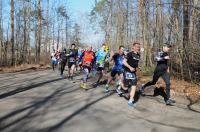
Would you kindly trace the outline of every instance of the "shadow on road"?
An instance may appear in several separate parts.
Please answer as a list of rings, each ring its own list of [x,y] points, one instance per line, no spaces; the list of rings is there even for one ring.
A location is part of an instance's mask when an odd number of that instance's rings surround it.
[[[108,95],[105,95],[93,101],[89,102],[85,105],[71,114],[71,115],[68,116],[64,119],[58,123],[54,125],[47,128],[42,129],[38,130],[35,131],[40,132],[53,132],[59,129],[60,128],[66,123],[79,114],[94,104],[114,94],[116,92],[113,92]]]
[[[200,129],[187,127],[174,125],[175,124],[168,124],[163,122],[159,122],[144,118],[145,117],[141,117],[137,116],[138,119],[141,119],[146,121],[150,123],[159,125],[171,127],[181,129],[184,131],[186,131],[191,132],[189,131],[195,132],[199,132],[200,130]]]
[[[76,85],[72,86],[63,88],[66,84],[64,84],[64,85],[56,89],[53,93],[46,97],[35,100],[29,105],[22,108],[16,110],[2,117],[0,117],[0,130],[8,130],[14,128],[14,130],[22,132],[22,131],[26,131],[30,130],[29,125],[33,119],[33,122],[36,117],[42,116],[41,111],[40,113],[41,108],[45,115],[46,111],[47,113],[46,108],[47,109],[57,103],[57,102],[62,96],[63,95],[69,94],[78,90],[80,90],[80,88],[72,88]],[[59,123],[44,129],[37,131],[43,131],[50,132],[54,131],[58,129],[64,124],[80,113],[88,108],[92,105],[100,101],[101,100],[106,98],[114,94],[114,92],[108,95],[105,95],[93,101],[91,101],[93,95],[93,91],[91,91],[86,101],[86,105],[85,105],[61,121]],[[15,94],[29,90],[48,83],[61,80],[67,78],[59,78],[51,80],[25,87],[21,88],[18,88],[14,90],[4,94],[1,94],[0,97],[1,99]],[[62,108],[66,108],[74,104],[75,100],[72,100],[69,102],[64,103],[65,107]],[[21,127],[24,126],[26,127]],[[31,128],[34,129],[36,128]]]
[[[155,97],[158,96],[164,97],[163,98],[165,101],[167,98],[166,91],[165,93],[164,87],[156,87],[155,86],[153,95],[151,94],[145,94],[145,96]]]
[[[2,117],[0,117],[0,130],[2,130],[3,131],[13,127],[15,128],[12,130],[23,132],[29,131],[44,132],[52,132],[56,131],[61,128],[64,124],[68,122],[82,112],[89,108],[96,103],[114,94],[115,93],[114,91],[108,95],[100,95],[100,97],[94,100],[92,97],[95,96],[92,90],[91,90],[90,94],[86,100],[86,104],[80,108],[76,110],[71,114],[56,124],[54,124],[48,127],[40,129],[34,128],[29,128],[29,122],[31,125],[31,121],[35,121],[34,119],[39,116],[44,116],[42,115],[49,111],[47,109],[52,106],[59,102],[59,99],[64,95],[69,94],[78,90],[80,90],[80,88],[74,88],[76,85],[63,88],[66,84],[64,84],[60,87],[55,89],[55,91],[51,94],[41,99],[41,98],[35,100],[28,105],[14,111]],[[58,79],[54,79],[31,85],[24,87],[18,87],[18,88],[14,90],[0,95],[0,99],[2,99],[16,94],[22,92],[50,83],[61,80],[65,79],[67,78],[56,78]],[[173,127],[182,129],[190,131],[199,131],[199,129],[185,127],[177,126],[172,124],[168,124],[160,122],[153,121],[142,117],[137,117],[144,120],[150,123]],[[153,95],[145,95],[151,97],[162,96],[165,101],[166,97],[166,94],[163,87],[159,87],[161,88],[155,88],[154,91]],[[189,97],[188,99],[190,102],[189,106],[188,104],[188,109],[192,110],[192,111],[200,113],[200,112],[193,109],[191,107],[193,104],[198,102],[199,101],[194,102]],[[66,106],[62,108],[64,109],[70,107],[74,104],[73,100],[74,99],[70,100],[70,106],[68,101],[61,105],[65,105]],[[138,92],[137,91],[135,98],[136,101],[139,101],[140,96]],[[39,112],[42,108],[43,113]],[[55,112],[56,112],[60,111],[57,108]]]
[[[1,99],[14,95],[18,93],[20,93],[31,89],[36,88],[43,85],[54,82],[68,78],[66,77],[64,78],[58,78],[50,80],[44,81],[46,82],[42,82],[35,84],[34,84],[24,87],[19,87],[14,90],[10,91],[6,93],[0,94],[0,99]]]
[[[73,88],[71,86],[63,89],[64,85],[60,86],[62,87],[57,88],[57,90],[53,92],[53,93],[46,97],[41,100],[42,99],[40,99],[36,101],[32,102],[32,104],[23,108],[21,108],[10,113],[2,117],[0,117],[0,130],[5,130],[5,129],[10,127],[18,123],[23,122],[24,127],[25,125],[25,123],[31,123],[31,119],[38,116],[42,116],[40,115],[38,115],[37,110],[41,108],[43,108],[47,109],[47,105],[49,105],[49,107],[55,104],[59,99],[62,95],[69,94],[75,91],[80,90],[80,88],[76,88],[74,89],[68,90],[69,88]],[[28,112],[22,116],[19,115],[23,114],[23,112]],[[15,116],[21,116],[19,118],[14,118]],[[21,127],[23,126],[19,125],[19,129],[21,129]],[[67,89],[67,91],[63,91],[66,90]],[[15,130],[17,130],[16,127]],[[9,120],[12,119],[11,121]]]
[[[22,84],[19,83],[28,83],[29,82],[30,84],[30,81],[38,79],[37,80],[43,79],[41,78],[48,76],[46,75],[39,75],[41,76],[37,76],[33,78],[33,77],[28,79],[26,78],[20,79],[20,82],[19,80],[17,84],[19,85],[16,86],[16,82],[10,83],[12,84],[0,86],[0,90],[7,90],[8,88],[8,91],[11,87],[17,87]],[[2,82],[6,82],[4,81],[8,82],[9,80],[9,82],[13,80],[8,79],[6,80],[0,80]],[[15,86],[13,86],[14,84]]]
[[[189,104],[187,106],[188,109],[194,112],[199,113],[200,113],[200,111],[193,109],[192,106],[193,105],[199,102],[199,99],[193,100],[189,97],[186,98],[189,100]]]
[[[162,96],[164,100],[164,102],[167,98],[166,91],[165,93],[164,87],[161,87],[157,88],[157,86],[154,90],[154,91],[153,95],[149,94],[145,94],[145,96],[150,97]],[[187,108],[191,111],[198,113],[200,113],[200,111],[196,110],[193,108],[192,109],[192,105],[195,105],[193,104],[199,103],[200,99],[199,98],[194,100],[195,99],[193,99],[188,96],[187,97],[188,102],[189,100],[189,104],[187,104]],[[138,96],[138,100],[139,98],[141,96]]]

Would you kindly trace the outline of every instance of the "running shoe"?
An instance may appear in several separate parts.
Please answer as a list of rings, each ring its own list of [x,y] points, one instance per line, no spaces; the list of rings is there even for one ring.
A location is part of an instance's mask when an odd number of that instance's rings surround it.
[[[128,106],[131,107],[136,107],[136,103],[134,103],[130,101],[128,101]]]
[[[97,82],[93,84],[93,88],[95,88],[100,84]]]
[[[87,87],[86,83],[83,83],[83,89],[87,89]]]
[[[165,101],[166,105],[173,106],[174,103],[176,103],[175,100],[169,99],[167,101],[166,99],[166,103]]]
[[[104,91],[106,93],[110,92],[109,87],[110,86],[106,85]]]
[[[83,83],[82,84],[81,82],[80,87],[83,88]]]
[[[122,89],[117,88],[116,91],[119,96],[123,94],[124,93],[120,90]]]

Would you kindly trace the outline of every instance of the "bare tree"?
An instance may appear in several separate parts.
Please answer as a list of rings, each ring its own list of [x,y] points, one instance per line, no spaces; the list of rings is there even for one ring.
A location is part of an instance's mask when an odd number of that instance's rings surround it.
[[[2,0],[0,2],[0,58],[1,62],[0,60],[0,65],[4,64],[3,63],[3,28],[2,23],[3,25],[2,14]]]
[[[11,64],[12,66],[16,63],[14,62],[15,60],[15,52],[14,45],[15,47],[14,42],[14,0],[11,0],[11,41],[12,49],[11,47],[12,51],[12,57]]]
[[[37,45],[37,51],[36,52],[37,56],[36,63],[39,64],[40,64],[40,58],[41,44],[41,35],[42,25],[41,20],[42,22],[41,18],[42,20],[41,15],[41,7],[40,0],[38,0],[38,15],[37,28],[38,32],[37,30],[37,40],[38,38]]]
[[[189,55],[187,49],[186,51],[186,47],[190,46],[189,45],[189,27],[190,29],[189,25],[190,21],[189,14],[189,2],[188,0],[184,0],[183,11],[183,48],[185,57],[184,58],[184,66],[188,66],[186,67],[188,70],[188,74],[190,78],[190,80],[192,80],[190,68],[189,63]]]
[[[31,5],[32,0],[29,0],[28,3],[28,11],[27,15],[28,19],[28,24],[27,29],[28,27],[27,32],[27,47],[26,51],[27,49],[27,54],[28,54],[26,58],[27,59],[26,62],[28,62],[30,65],[31,61],[30,54],[30,49],[31,45],[30,47],[31,39],[30,41],[31,37],[31,34],[30,36],[31,32],[31,8],[32,10]]]
[[[27,19],[26,21],[27,13],[27,9],[26,2],[27,1],[23,0],[23,42],[22,51],[22,55],[21,53],[22,57],[21,58],[23,63],[26,63],[27,53]]]

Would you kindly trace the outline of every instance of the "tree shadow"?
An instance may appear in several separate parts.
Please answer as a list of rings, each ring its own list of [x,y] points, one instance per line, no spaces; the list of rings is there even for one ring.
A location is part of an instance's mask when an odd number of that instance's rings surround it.
[[[42,99],[43,100],[38,100],[31,103],[30,105],[23,108],[21,108],[10,113],[0,118],[0,130],[5,130],[5,129],[10,127],[18,123],[22,122],[27,119],[29,120],[25,123],[27,123],[31,122],[31,118],[35,118],[37,115],[37,110],[49,104],[49,107],[56,103],[59,98],[63,95],[74,92],[75,91],[79,90],[79,88],[74,89],[63,92],[66,88],[65,89],[63,89],[64,85],[58,88],[58,89],[48,96]],[[6,123],[6,121],[7,121],[14,117],[19,115],[26,111],[30,111],[24,115],[18,118],[11,121],[12,122]],[[48,107],[45,107],[45,109],[48,109]],[[67,87],[67,88],[71,88],[72,87]],[[19,127],[21,128],[20,125]],[[23,125],[25,125],[24,123]]]
[[[167,124],[163,122],[154,121],[149,119],[147,119],[143,117],[137,116],[138,119],[141,119],[153,124],[155,124],[165,126],[176,128],[188,131],[189,132],[190,131],[199,132],[200,130],[200,129],[187,127],[185,126],[179,126],[172,124]]]
[[[41,76],[37,76],[33,78],[27,79],[23,78],[23,79],[18,81],[19,84],[17,85],[22,85],[19,83],[25,83],[29,82],[33,80],[39,79],[48,75],[39,75]],[[0,90],[6,90],[8,87],[8,89],[17,83],[15,82],[12,83],[8,85],[0,86]],[[8,80],[10,81],[11,81],[13,80]],[[6,81],[7,81],[7,80],[3,80]],[[2,79],[1,81],[3,81]],[[16,87],[15,85],[14,87]]]
[[[10,91],[6,93],[0,94],[0,99],[1,99],[14,95],[28,90],[33,89],[46,84],[58,81],[68,78],[66,77],[62,78],[58,78],[50,80],[45,81],[40,83],[34,84],[27,86],[23,87],[19,87],[14,90]]]
[[[199,102],[200,98],[199,96],[199,98],[195,100],[190,97],[191,96],[186,96],[186,97],[189,102],[189,105],[188,103],[187,108],[191,111],[198,113],[200,113],[200,111],[196,110],[193,108],[192,109],[192,105],[193,105]],[[184,90],[185,95],[187,92],[186,92],[188,88],[187,88],[185,89]]]
[[[103,85],[106,85],[108,80],[106,79],[105,79],[101,81],[97,84],[96,83],[96,79],[94,83],[92,83],[92,88],[90,89],[99,87]]]
[[[120,97],[124,97],[124,99],[129,100],[130,98],[130,91],[127,92],[126,90]],[[139,91],[136,91],[134,97],[134,103],[137,103],[138,102],[140,98],[140,94]]]
[[[0,79],[4,78],[3,79],[5,78],[10,79],[12,79],[16,77],[14,76],[21,74],[25,74],[29,73],[30,74],[34,74],[41,71],[45,71],[41,69],[39,69],[33,70],[35,69],[31,70],[32,69],[28,70],[25,70],[12,72],[5,73],[7,72],[3,73],[0,74],[4,76],[0,76]]]
[[[167,96],[165,90],[164,89],[166,88],[162,87],[156,87],[155,86],[153,95],[151,94],[145,94],[145,96],[154,97],[160,96],[163,97],[164,101],[168,100],[167,99]]]
[[[198,113],[200,113],[200,111],[196,110],[193,108],[192,109],[192,105],[193,105],[199,102],[199,99],[193,100],[189,97],[187,95],[187,98],[189,102],[189,105],[188,103],[187,108],[191,111]]]
[[[77,110],[70,115],[68,116],[64,119],[58,123],[54,125],[47,128],[42,129],[38,130],[35,131],[40,132],[53,132],[57,130],[61,127],[66,123],[79,114],[90,107],[94,104],[114,94],[116,92],[113,92],[108,95],[109,94],[107,94],[93,101],[89,102],[89,99],[87,99],[87,101],[88,103]]]
[[[150,97],[162,96],[165,102],[167,100],[167,96],[165,91],[164,88],[165,87],[158,87],[160,88],[156,87],[154,90],[154,91],[153,95],[147,94],[145,94],[145,96]],[[191,111],[198,113],[200,113],[200,111],[196,110],[193,108],[192,109],[192,105],[193,105],[199,102],[200,100],[199,98],[195,100],[194,100],[188,96],[186,96],[186,97],[189,102],[189,104],[187,104],[187,109],[189,109]]]

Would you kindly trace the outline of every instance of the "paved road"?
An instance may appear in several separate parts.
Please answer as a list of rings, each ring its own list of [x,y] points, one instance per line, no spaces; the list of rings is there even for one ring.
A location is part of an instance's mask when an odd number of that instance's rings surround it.
[[[185,97],[174,97],[177,101],[176,106],[166,106],[161,96],[154,97],[150,96],[140,97],[136,109],[128,108],[126,99],[118,97],[115,93],[107,95],[102,92],[103,88],[100,87],[86,91],[79,88],[79,86],[81,75],[77,75],[75,78],[76,82],[74,83],[64,78],[60,77],[58,72],[53,72],[50,70],[46,70],[42,71],[27,71],[15,73],[0,74],[0,131],[3,132],[200,132],[200,104],[193,104],[189,109],[187,105],[190,103]],[[148,94],[151,95],[153,91],[149,89]]]

